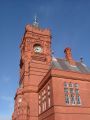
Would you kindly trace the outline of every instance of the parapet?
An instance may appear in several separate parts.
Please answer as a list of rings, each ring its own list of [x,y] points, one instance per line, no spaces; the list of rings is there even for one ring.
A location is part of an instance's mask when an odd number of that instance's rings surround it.
[[[46,29],[41,29],[43,28],[32,26],[34,25],[27,24],[25,28],[26,33],[27,32],[31,32],[39,34],[44,35],[50,36],[51,34],[50,29],[44,28]]]

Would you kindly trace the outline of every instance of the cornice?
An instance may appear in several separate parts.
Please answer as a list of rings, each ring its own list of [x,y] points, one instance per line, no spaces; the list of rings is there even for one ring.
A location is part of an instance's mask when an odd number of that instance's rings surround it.
[[[86,81],[90,82],[90,74],[82,73],[70,71],[66,71],[57,69],[52,69],[51,72],[51,77],[56,77],[61,78],[70,79],[79,80]]]
[[[90,82],[90,74],[81,73],[77,72],[70,71],[66,71],[58,69],[50,69],[46,75],[41,82],[40,81],[38,92],[41,88],[42,90],[42,88],[50,79],[51,78],[55,77],[59,78],[70,79],[77,80]]]

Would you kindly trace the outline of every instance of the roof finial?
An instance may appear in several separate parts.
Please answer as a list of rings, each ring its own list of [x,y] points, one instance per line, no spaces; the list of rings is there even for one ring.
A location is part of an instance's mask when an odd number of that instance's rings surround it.
[[[37,17],[37,15],[35,15],[34,18],[33,26],[38,27],[39,25]]]
[[[51,51],[52,55],[54,55],[54,51],[53,50]]]
[[[53,61],[57,61],[57,60],[54,56],[54,51],[53,50],[51,51],[52,55],[52,59]]]
[[[83,57],[81,57],[80,60],[81,63],[83,63]]]

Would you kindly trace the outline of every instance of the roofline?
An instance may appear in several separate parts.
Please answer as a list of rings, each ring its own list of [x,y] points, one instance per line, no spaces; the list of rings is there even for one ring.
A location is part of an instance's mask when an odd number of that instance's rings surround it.
[[[39,86],[38,91],[49,81],[51,77],[56,77],[61,78],[70,79],[77,80],[90,82],[90,74],[86,73],[81,73],[72,71],[68,71],[62,70],[55,68],[52,69],[51,68],[40,83]]]
[[[65,78],[70,79],[79,80],[86,81],[90,82],[90,73],[83,73],[72,71],[65,70],[67,71],[63,70],[62,70],[55,68],[57,69],[52,69],[51,74],[52,78],[53,77]],[[71,74],[70,75],[70,73],[71,73]]]

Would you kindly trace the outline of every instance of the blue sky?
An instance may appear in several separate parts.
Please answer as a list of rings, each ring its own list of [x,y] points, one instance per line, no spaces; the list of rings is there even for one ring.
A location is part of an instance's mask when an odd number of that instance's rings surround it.
[[[50,28],[52,33],[52,48],[54,52],[54,56],[64,58],[64,48],[69,46],[72,50],[73,58],[79,62],[81,55],[84,59],[84,61],[86,65],[90,66],[90,0],[0,0],[0,59],[0,110],[0,120],[11,120],[11,115],[13,111],[14,105],[14,97],[16,90],[18,86],[19,76],[19,62],[20,56],[19,45],[21,41],[21,39],[24,33],[25,25],[29,23],[31,23],[32,24],[35,14],[37,14],[39,22],[39,25],[44,28]]]

